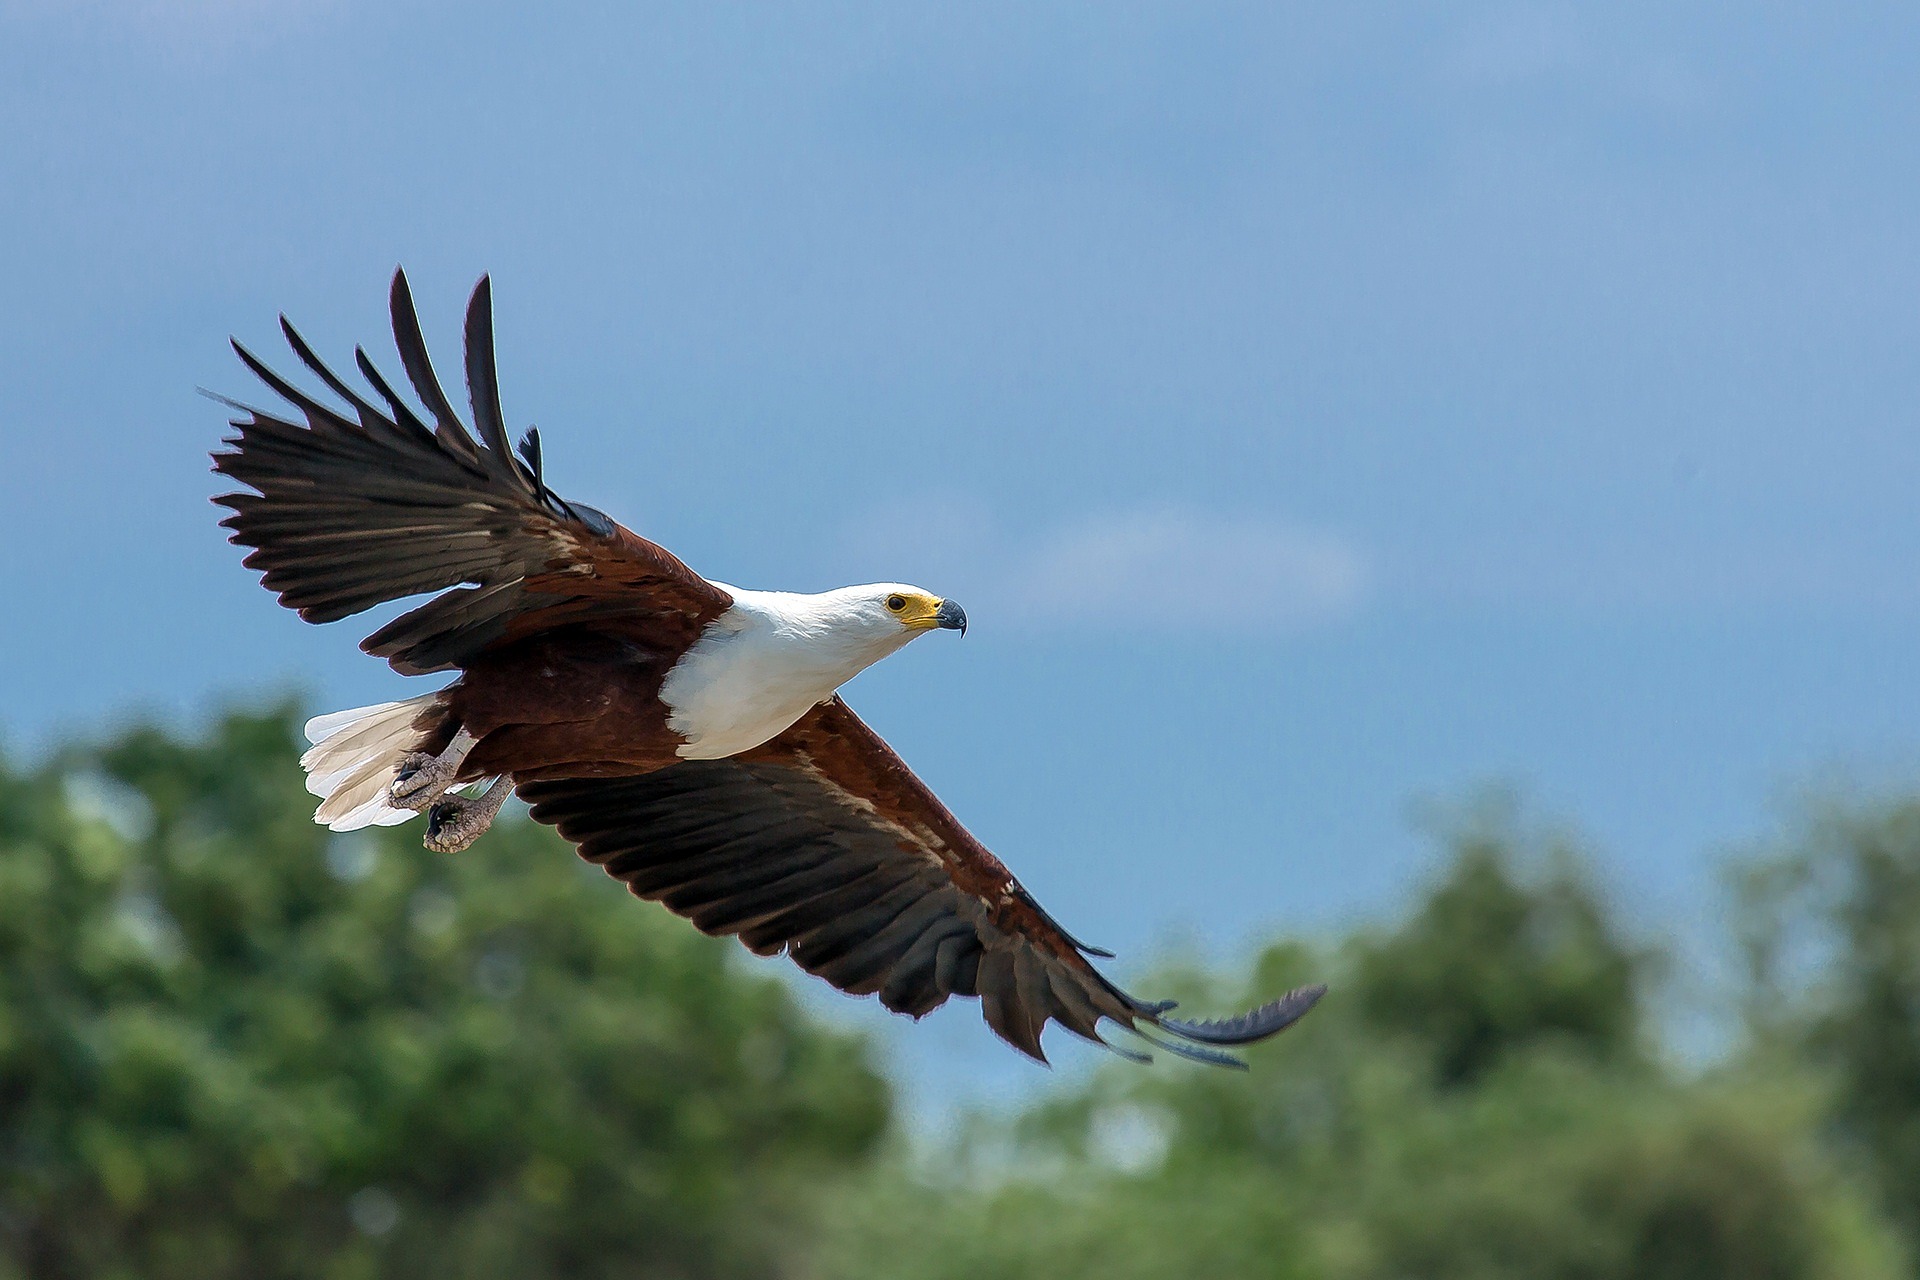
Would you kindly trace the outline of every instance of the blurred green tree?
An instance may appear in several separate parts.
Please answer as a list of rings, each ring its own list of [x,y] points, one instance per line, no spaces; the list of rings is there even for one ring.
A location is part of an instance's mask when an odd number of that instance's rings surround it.
[[[296,760],[294,708],[227,716],[200,742],[145,727],[25,773],[0,768],[0,1275],[63,1277],[762,1276],[781,1273],[807,1223],[814,1183],[867,1161],[888,1122],[889,1096],[861,1040],[817,1026],[773,977],[746,975],[730,949],[632,900],[542,827],[509,821],[457,859],[420,850],[417,828],[333,835],[315,826]]]
[[[1837,1111],[1850,1139],[1869,1152],[1886,1202],[1901,1219],[1912,1239],[1920,1240],[1920,805],[1907,804],[1870,817],[1831,822],[1820,833],[1832,852],[1822,863],[1838,877],[1830,914],[1841,943],[1827,972],[1825,1006],[1814,1027],[1814,1048],[1840,1073]]]
[[[1797,1049],[1831,1073],[1831,1111],[1841,1143],[1871,1172],[1886,1205],[1920,1255],[1920,803],[1905,801],[1881,805],[1831,805],[1818,812],[1783,849],[1737,866],[1734,879],[1742,900],[1741,940],[1749,965],[1749,1027],[1761,1047]]]
[[[1508,818],[1481,817],[1454,835],[1452,861],[1409,920],[1388,934],[1358,937],[1354,945],[1354,994],[1378,1028],[1410,1034],[1430,1051],[1439,1083],[1451,1086],[1476,1082],[1515,1050],[1550,1040],[1598,1062],[1625,1062],[1639,1053],[1642,989],[1653,955],[1624,938],[1586,874],[1578,850],[1567,840],[1521,833]]]
[[[1302,1028],[1256,1050],[1249,1076],[1166,1063],[1072,1076],[1039,1107],[979,1120],[958,1144],[880,1159],[890,1100],[862,1040],[818,1027],[775,978],[748,974],[736,951],[632,900],[540,827],[510,820],[456,859],[424,853],[412,829],[333,835],[313,826],[285,708],[228,716],[198,742],[143,728],[28,770],[0,768],[0,1277],[18,1277],[809,1276],[824,1280],[1061,1276],[1485,1280],[1880,1280],[1914,1272],[1891,1218],[1914,1225],[1920,1182],[1920,804],[1825,817],[1742,875],[1751,1042],[1709,1070],[1676,1066],[1647,1007],[1658,953],[1628,935],[1593,884],[1577,846],[1494,819],[1454,833],[1444,868],[1397,926],[1366,928],[1325,947],[1269,946],[1244,984],[1190,965],[1165,975],[1167,989],[1210,1005],[1329,976],[1335,990]]]
[[[1328,953],[1282,944],[1263,953],[1243,991],[1195,969],[1165,975],[1155,984],[1212,1003],[1331,975],[1333,991],[1301,1028],[1254,1050],[1247,1076],[1164,1063],[1152,1070],[1100,1068],[1020,1117],[982,1120],[958,1149],[925,1156],[916,1179],[892,1179],[849,1197],[816,1274],[980,1280],[1075,1273],[1115,1280],[1179,1280],[1196,1275],[1366,1280],[1888,1280],[1903,1273],[1897,1238],[1821,1144],[1821,1093],[1803,1073],[1750,1074],[1737,1062],[1701,1075],[1673,1068],[1656,1049],[1645,1008],[1651,952],[1630,941],[1583,870],[1576,846],[1486,824],[1456,835],[1445,870],[1398,928],[1364,931]]]

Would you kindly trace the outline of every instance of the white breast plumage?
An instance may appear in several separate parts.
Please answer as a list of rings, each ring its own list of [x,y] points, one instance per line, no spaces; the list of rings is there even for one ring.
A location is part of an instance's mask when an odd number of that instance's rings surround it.
[[[735,604],[712,623],[669,672],[658,695],[669,711],[668,726],[687,740],[677,753],[687,759],[719,759],[745,752],[777,736],[859,671],[897,649],[912,636],[903,629],[848,628],[838,616],[838,592],[819,596],[746,590],[725,585]]]

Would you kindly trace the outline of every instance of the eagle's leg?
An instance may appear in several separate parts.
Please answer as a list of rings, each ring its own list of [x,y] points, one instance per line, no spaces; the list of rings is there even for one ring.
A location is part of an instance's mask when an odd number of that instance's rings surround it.
[[[429,808],[427,832],[423,843],[427,849],[442,853],[457,853],[468,847],[488,829],[513,789],[510,776],[503,775],[496,778],[479,797],[444,795]]]
[[[463,728],[457,731],[448,746],[437,755],[416,751],[404,759],[389,790],[390,803],[396,807],[417,812],[429,808],[454,785],[457,773],[478,740]]]

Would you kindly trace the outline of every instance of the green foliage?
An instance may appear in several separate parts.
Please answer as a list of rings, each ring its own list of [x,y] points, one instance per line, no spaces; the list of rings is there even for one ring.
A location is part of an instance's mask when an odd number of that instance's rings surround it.
[[[1872,811],[1827,811],[1808,826],[1792,849],[1738,868],[1746,909],[1744,935],[1755,989],[1765,996],[1752,1018],[1757,1039],[1802,1050],[1833,1073],[1833,1119],[1849,1148],[1863,1157],[1891,1214],[1902,1223],[1910,1240],[1920,1241],[1920,804],[1905,801]]]
[[[1836,1066],[1841,1078],[1838,1112],[1853,1138],[1870,1152],[1886,1198],[1914,1233],[1920,1233],[1920,806],[1903,806],[1873,821],[1841,824],[1835,831],[1844,884],[1832,915],[1843,942],[1831,972],[1833,999],[1817,1027],[1816,1046]]]
[[[139,729],[99,752],[76,752],[29,776],[0,772],[0,1275],[215,1277],[768,1275],[804,1224],[808,1183],[869,1158],[887,1120],[887,1094],[860,1042],[813,1025],[778,981],[742,975],[732,950],[633,900],[544,829],[511,820],[456,859],[423,852],[417,828],[334,836],[313,825],[292,746],[295,719],[290,709],[227,717],[202,744]]]
[[[630,898],[543,829],[513,818],[453,859],[421,851],[417,828],[334,836],[312,825],[286,709],[227,717],[199,743],[145,729],[25,772],[0,766],[0,1277],[811,1277],[815,1280],[1262,1277],[1290,1280],[1882,1280],[1913,1275],[1920,1221],[1920,804],[1824,818],[1737,876],[1749,1041],[1710,1068],[1676,1066],[1648,1009],[1658,951],[1629,936],[1588,877],[1576,847],[1493,822],[1457,834],[1441,872],[1400,921],[1316,946],[1270,945],[1241,982],[1189,967],[1154,983],[1205,1007],[1227,1007],[1312,979],[1331,979],[1333,992],[1300,1027],[1253,1051],[1247,1075],[1164,1061],[1147,1070],[1120,1063],[1063,1081],[1040,1106],[975,1122],[959,1142],[906,1153],[884,1146],[890,1099],[860,1040],[821,1027],[738,951]]]
[[[1161,1064],[1150,1070],[1104,1068],[1025,1115],[980,1128],[966,1149],[927,1160],[915,1181],[888,1181],[850,1197],[819,1276],[1014,1277],[1087,1273],[1114,1280],[1216,1276],[1453,1280],[1865,1280],[1902,1274],[1902,1252],[1866,1197],[1820,1143],[1821,1090],[1806,1072],[1783,1070],[1758,1078],[1733,1064],[1701,1076],[1670,1069],[1645,1047],[1645,952],[1629,943],[1566,852],[1543,856],[1528,838],[1494,828],[1461,836],[1445,873],[1398,929],[1366,932],[1332,952],[1277,945],[1262,956],[1244,990],[1221,989],[1197,972],[1165,976],[1190,996],[1221,1006],[1314,977],[1332,977],[1332,992],[1302,1027],[1255,1051],[1246,1076]]]
[[[1476,1082],[1514,1051],[1551,1039],[1597,1061],[1624,1060],[1637,1050],[1640,986],[1647,959],[1620,936],[1570,848],[1562,844],[1538,851],[1517,849],[1514,833],[1491,827],[1462,834],[1444,880],[1434,887],[1411,920],[1389,935],[1361,938],[1356,946],[1355,991],[1377,1027],[1410,1033],[1431,1052],[1437,1078],[1447,1086]],[[1523,884],[1520,863],[1532,864],[1538,879]]]
[[[1884,1233],[1861,1229],[1866,1213],[1818,1157],[1805,1099],[1747,1089],[1718,1077],[1685,1086],[1603,1074],[1585,1065],[1542,1058],[1506,1069],[1468,1097],[1453,1096],[1402,1119],[1403,1130],[1379,1137],[1378,1159],[1356,1200],[1364,1227],[1338,1275],[1598,1279],[1605,1277],[1778,1280],[1889,1275],[1894,1254]]]

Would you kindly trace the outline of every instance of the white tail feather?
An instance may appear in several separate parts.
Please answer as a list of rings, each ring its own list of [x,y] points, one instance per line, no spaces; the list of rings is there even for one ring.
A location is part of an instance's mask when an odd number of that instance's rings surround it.
[[[314,820],[336,831],[352,831],[372,825],[395,826],[415,816],[413,811],[391,807],[386,800],[401,763],[416,747],[415,719],[440,695],[431,692],[418,698],[337,712],[307,721],[304,733],[313,745],[300,759],[307,772],[307,789],[322,800]]]

